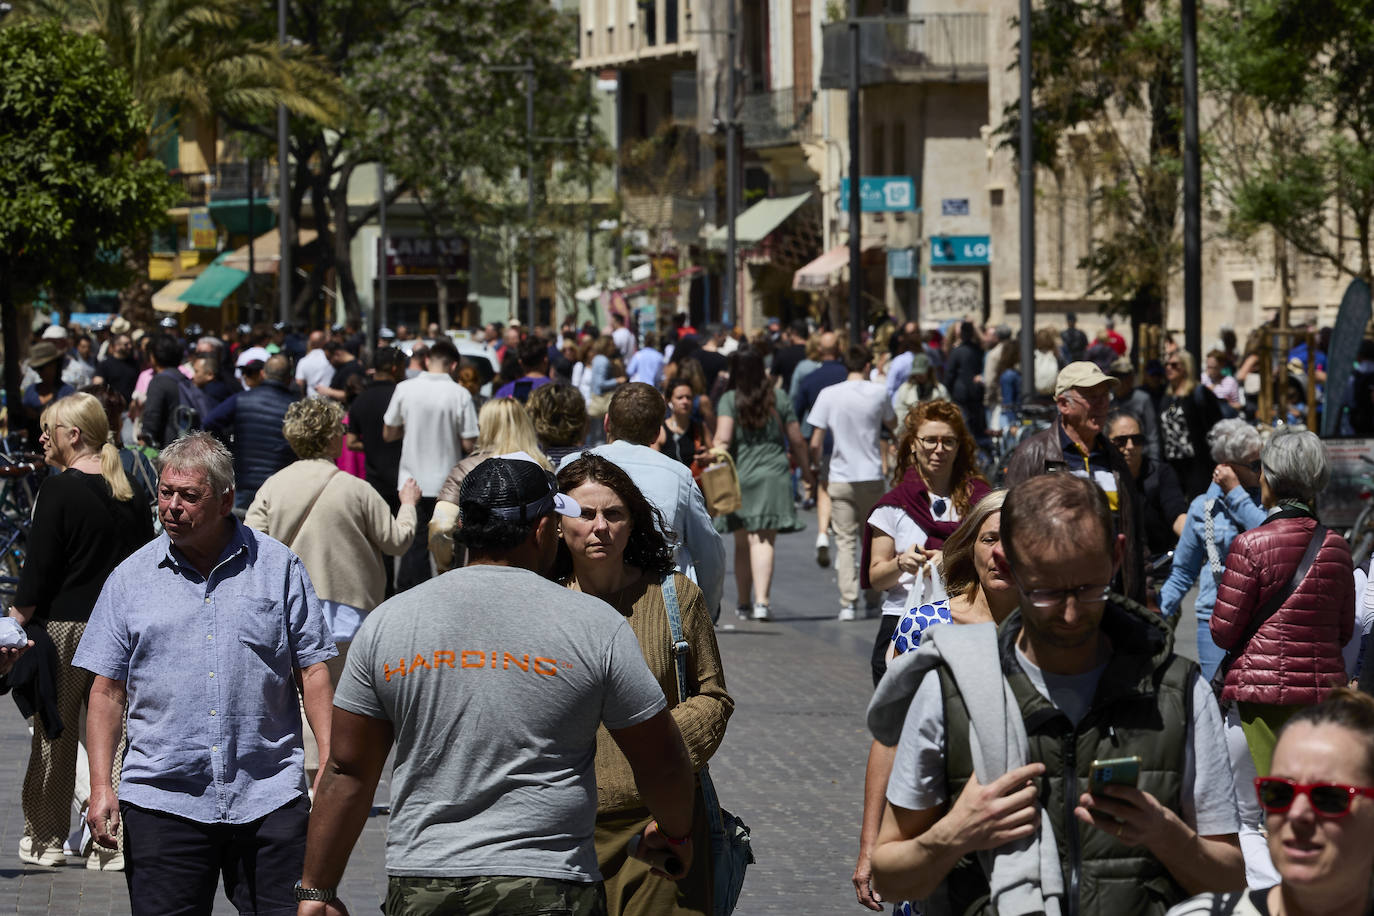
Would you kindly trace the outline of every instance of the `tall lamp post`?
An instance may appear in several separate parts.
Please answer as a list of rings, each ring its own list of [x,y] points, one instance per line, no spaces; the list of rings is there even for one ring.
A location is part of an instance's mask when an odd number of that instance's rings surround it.
[[[279,171],[279,201],[278,205],[279,261],[278,279],[279,291],[279,321],[288,322],[291,316],[292,304],[291,290],[293,273],[292,269],[290,219],[289,134],[287,109],[284,104],[279,104],[277,112],[278,165]],[[277,0],[278,39],[281,46],[285,47],[287,42],[286,25],[286,0]]]
[[[1195,366],[1203,366],[1202,340],[1201,182],[1198,130],[1197,33],[1197,0],[1181,0],[1184,113],[1184,286],[1185,348],[1192,354]]]
[[[1031,24],[1031,0],[1020,0],[1020,91],[1019,112],[1020,122],[1019,145],[1020,173],[1020,293],[1022,404],[1026,403],[1034,396],[1033,373],[1034,362],[1035,230],[1034,195],[1035,191],[1032,95]]]
[[[860,0],[850,0],[850,14],[848,29],[850,65],[848,89],[849,177],[848,209],[849,223],[849,312],[850,338],[853,343],[860,343],[863,330],[861,292],[862,283],[861,208],[860,79]]]

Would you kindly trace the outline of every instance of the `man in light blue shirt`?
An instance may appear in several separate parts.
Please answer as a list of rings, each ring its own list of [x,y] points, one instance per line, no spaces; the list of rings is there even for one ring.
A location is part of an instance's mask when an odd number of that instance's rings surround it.
[[[651,447],[662,433],[666,404],[662,396],[652,385],[629,382],[616,388],[604,421],[608,443],[590,450],[615,463],[627,473],[646,498],[658,509],[677,540],[675,554],[678,569],[698,584],[705,596],[707,607],[717,612],[725,580],[725,547],[707,512],[704,499],[687,466]],[[582,453],[576,452],[565,457],[559,469],[576,460]]]
[[[298,687],[323,760],[328,754],[333,691],[325,662],[337,653],[302,561],[283,545],[244,526],[232,514],[234,486],[232,456],[210,433],[198,432],[174,441],[161,453],[158,507],[165,534],[130,556],[107,579],[72,663],[96,674],[89,698],[88,751],[93,774],[87,819],[98,844],[114,849],[122,820],[126,873],[134,915],[211,911],[218,876],[222,875],[227,896],[242,913],[295,912],[293,886],[303,862],[308,811]],[[109,777],[128,708],[127,747],[118,796]]]
[[[630,381],[643,383],[657,387],[661,374],[665,359],[658,346],[658,335],[654,332],[647,332],[644,338],[644,345],[634,353],[626,368]]]

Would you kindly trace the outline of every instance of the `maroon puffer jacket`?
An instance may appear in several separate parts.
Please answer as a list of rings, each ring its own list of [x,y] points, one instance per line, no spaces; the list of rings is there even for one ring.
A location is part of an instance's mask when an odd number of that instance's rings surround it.
[[[1282,606],[1261,626],[1227,674],[1223,699],[1279,705],[1308,705],[1320,702],[1333,687],[1347,683],[1341,653],[1354,631],[1354,585],[1351,555],[1344,537],[1329,529],[1308,573]],[[1255,614],[1274,593],[1287,585],[1301,560],[1316,524],[1310,517],[1275,519],[1236,536],[1229,551],[1210,623],[1214,644],[1227,651],[1239,642]]]

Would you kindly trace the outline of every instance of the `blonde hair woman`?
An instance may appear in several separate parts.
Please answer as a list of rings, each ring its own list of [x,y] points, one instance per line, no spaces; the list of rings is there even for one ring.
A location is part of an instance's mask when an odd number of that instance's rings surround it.
[[[429,545],[439,574],[461,565],[461,556],[455,564],[453,533],[458,525],[458,495],[463,480],[470,471],[487,458],[522,451],[547,470],[552,471],[554,467],[541,449],[533,423],[524,405],[513,398],[494,398],[482,406],[478,416],[479,432],[477,449],[453,467],[440,490],[428,531]]]
[[[1215,464],[1211,459],[1207,436],[1211,429],[1223,418],[1220,403],[1210,390],[1198,384],[1196,370],[1190,354],[1180,348],[1166,358],[1164,365],[1167,387],[1160,414],[1160,432],[1162,457],[1174,470],[1183,489],[1185,498],[1190,501],[1205,491],[1210,484]]]
[[[109,440],[108,418],[99,399],[85,393],[68,395],[51,403],[40,416],[40,442],[46,463],[58,471],[43,482],[38,494],[16,597],[8,615],[35,630],[44,630],[56,648],[57,722],[37,722],[23,793],[25,830],[20,842],[20,859],[28,864],[52,866],[64,864],[63,842],[70,829],[81,708],[94,675],[70,664],[106,578],[120,562],[154,537],[145,491],[126,476],[117,449]],[[89,868],[122,868],[120,852],[98,848],[87,863]],[[57,727],[62,729],[59,737],[48,737]]]

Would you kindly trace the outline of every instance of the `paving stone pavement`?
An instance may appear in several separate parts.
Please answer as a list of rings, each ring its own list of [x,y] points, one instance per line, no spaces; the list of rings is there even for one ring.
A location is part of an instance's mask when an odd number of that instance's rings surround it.
[[[815,519],[807,513],[808,530],[778,538],[777,570],[772,599],[775,620],[769,624],[734,620],[734,578],[728,579],[718,635],[729,688],[737,707],[711,770],[723,803],[750,825],[758,863],[751,868],[736,913],[746,916],[783,912],[808,916],[867,913],[855,901],[850,881],[856,852],[864,766],[868,743],[863,714],[872,687],[868,660],[878,620],[837,622],[838,596],[834,568],[822,570],[814,562]],[[20,864],[16,852],[23,825],[20,798],[30,739],[25,724],[6,700],[0,702],[0,916],[124,916],[130,912],[122,874],[87,872],[78,857],[62,868],[37,868]],[[370,819],[350,860],[341,891],[354,914],[377,913],[385,889],[384,846],[386,819],[384,808]],[[214,916],[232,916],[234,910],[222,896],[216,901]],[[1187,618],[1178,632],[1182,648],[1193,644]],[[379,807],[387,802],[385,780],[376,794]]]

